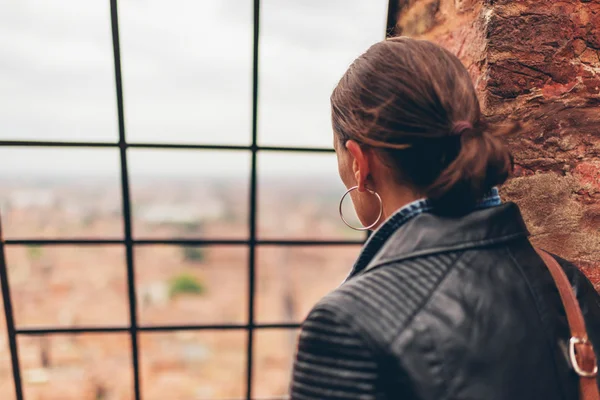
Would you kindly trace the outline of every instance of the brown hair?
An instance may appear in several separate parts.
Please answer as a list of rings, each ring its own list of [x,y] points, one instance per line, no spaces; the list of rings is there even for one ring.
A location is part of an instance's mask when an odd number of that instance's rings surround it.
[[[351,139],[362,145],[377,148],[402,182],[407,182],[446,211],[457,212],[471,206],[495,186],[504,182],[512,171],[512,157],[498,136],[516,128],[512,127],[503,132],[488,125],[483,120],[477,95],[469,74],[458,58],[446,50],[430,42],[401,37],[396,37],[375,44],[351,65],[334,90],[331,98],[333,127],[336,135],[342,144]]]

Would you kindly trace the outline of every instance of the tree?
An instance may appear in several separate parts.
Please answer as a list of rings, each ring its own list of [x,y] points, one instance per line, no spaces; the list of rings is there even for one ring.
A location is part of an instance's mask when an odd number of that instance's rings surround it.
[[[170,297],[175,297],[178,295],[183,294],[202,295],[205,291],[205,287],[201,281],[193,275],[183,273],[173,278],[170,282],[169,289],[169,293]]]
[[[205,256],[204,249],[197,246],[183,246],[182,248],[185,261],[188,261],[194,263],[201,263],[205,260]]]
[[[40,339],[40,360],[43,368],[49,368],[51,365],[50,357],[49,342],[47,337],[45,336],[41,336]]]
[[[43,253],[42,248],[38,245],[31,245],[27,246],[27,254],[29,258],[33,261],[37,261],[41,258]]]

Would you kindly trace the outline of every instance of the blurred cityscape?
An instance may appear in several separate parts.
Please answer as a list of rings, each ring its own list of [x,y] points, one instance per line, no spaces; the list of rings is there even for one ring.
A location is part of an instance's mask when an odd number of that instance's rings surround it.
[[[126,326],[130,323],[124,245],[77,245],[8,245],[6,253],[16,328]],[[244,245],[210,246],[151,245],[143,244],[134,247],[138,319],[141,326],[201,324],[245,324],[248,318],[248,247]],[[63,178],[1,179],[0,202],[5,239],[121,239],[123,234],[121,186],[104,178],[87,179]],[[127,333],[92,334],[35,336],[21,335],[17,338],[26,400],[131,400],[133,388],[130,338]],[[144,399],[155,400],[242,398],[245,394],[245,379],[247,334],[245,330],[204,330],[200,331],[144,332],[139,334],[141,380]],[[131,183],[134,239],[248,239],[249,199],[247,179],[225,178],[173,179],[141,178]],[[258,245],[256,256],[256,323],[299,323],[317,300],[342,282],[359,250],[359,245],[315,246]],[[257,223],[258,239],[359,240],[364,236],[346,228],[338,218],[337,207],[343,188],[331,172],[318,176],[259,179]],[[258,399],[286,394],[297,329],[260,329],[255,331],[253,396]],[[4,316],[0,328],[0,399],[15,398]]]
[[[261,0],[258,22],[252,0],[169,1],[153,0],[86,1],[0,0],[0,109],[0,141],[17,141],[24,146],[0,146],[0,212],[5,239],[124,239],[123,208],[118,141],[123,125],[128,143],[250,146],[256,105],[257,145],[273,147],[332,148],[329,95],[349,64],[369,46],[385,37],[388,0],[331,0],[326,2],[299,0]],[[251,152],[150,148],[127,148],[133,239],[249,239]],[[125,246],[119,243],[103,245],[6,245],[8,276],[17,329],[88,327],[127,327],[130,321]],[[143,326],[244,324],[248,322],[249,246],[197,246],[137,244],[133,250],[138,323]],[[345,227],[338,218],[338,201],[345,189],[339,181],[335,156],[330,153],[258,151],[256,223],[258,240],[361,240],[365,237]],[[25,400],[130,400],[134,398],[130,334],[126,332],[17,336]],[[247,331],[241,330],[143,331],[138,336],[142,400],[185,400],[246,398]],[[294,246],[260,244],[256,248],[255,281],[255,322],[260,323],[299,323],[319,298],[342,282],[360,249],[360,245]],[[254,331],[252,396],[257,399],[286,394],[297,329],[258,329]],[[4,312],[0,317],[0,400],[15,398]],[[254,81],[254,23],[259,23],[258,81]],[[121,77],[115,75],[114,40],[118,23]],[[101,146],[57,147],[68,142],[97,143]],[[121,79],[123,115],[119,115],[117,88]],[[48,148],[27,141],[55,142]],[[253,98],[255,83],[260,94]]]

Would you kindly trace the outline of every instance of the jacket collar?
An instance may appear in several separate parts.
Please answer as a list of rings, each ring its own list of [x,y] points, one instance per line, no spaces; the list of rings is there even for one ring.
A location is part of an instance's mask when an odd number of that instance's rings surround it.
[[[480,203],[477,209],[465,216],[456,218],[437,216],[426,200],[421,200],[401,209],[377,230],[366,243],[352,271],[347,280],[366,270],[380,265],[425,255],[477,247],[498,243],[520,237],[528,237],[528,232],[519,210],[514,203],[501,204],[497,192],[494,192]]]

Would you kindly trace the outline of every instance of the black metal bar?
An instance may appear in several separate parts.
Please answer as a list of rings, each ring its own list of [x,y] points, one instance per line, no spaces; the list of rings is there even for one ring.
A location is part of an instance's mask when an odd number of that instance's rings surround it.
[[[247,151],[292,152],[327,153],[334,153],[334,148],[306,147],[268,146],[243,146],[211,144],[192,144],[160,143],[131,143],[109,142],[81,142],[59,141],[26,141],[0,140],[0,147],[63,147],[70,148],[74,147],[85,148],[114,148],[121,147],[141,149],[184,150],[218,150]]]
[[[203,325],[198,324],[194,325],[174,325],[138,326],[136,331],[143,332],[155,332],[196,330],[200,331],[207,330],[246,330],[250,329],[257,330],[288,329],[298,329],[302,325],[299,323],[272,323],[270,324],[255,324],[251,326],[247,324],[225,324],[213,325],[209,324]],[[19,335],[31,335],[35,336],[53,334],[78,334],[111,333],[121,333],[130,332],[130,327],[126,326],[108,326],[104,327],[45,327],[16,329],[15,333]]]
[[[8,339],[10,349],[13,377],[15,389],[15,392],[17,400],[23,400],[23,394],[18,351],[12,304],[9,287],[9,279],[7,269],[2,232],[1,223],[0,221],[0,282],[3,300],[6,323]]]
[[[121,245],[125,243],[125,240],[101,239],[13,239],[4,241],[7,246],[21,246],[26,245],[51,246],[78,245],[76,246],[97,245]]]
[[[138,330],[147,332],[150,331],[172,331],[195,330],[250,330],[248,329],[257,330],[288,329],[297,329],[301,326],[300,322],[296,323],[285,323],[263,324],[255,324],[251,325],[247,324],[233,324],[211,325],[180,325],[158,326],[142,326],[138,327]]]
[[[258,239],[252,240],[219,240],[172,239],[168,240],[133,240],[135,246],[144,245],[175,245],[220,246],[236,246],[243,245],[266,246],[292,246],[296,247],[301,246],[345,246],[360,245],[364,244],[364,240],[289,240],[285,239],[279,240],[262,240]]]
[[[14,239],[5,241],[5,245],[10,246],[38,245],[41,246],[92,246],[115,245],[123,245],[127,242],[124,240],[102,239]],[[250,244],[251,240],[203,239],[141,239],[131,241],[134,246],[163,245],[181,245],[214,246],[246,246]],[[258,239],[253,242],[256,246],[346,246],[361,245],[365,242],[362,240],[292,240],[285,239],[279,240],[260,240]]]
[[[257,151],[258,147],[257,143],[258,121],[258,102],[259,56],[259,38],[260,16],[260,0],[254,0],[253,17],[253,59],[252,82],[253,87],[252,112],[252,148],[249,195],[249,235],[250,245],[249,249],[248,310],[248,323],[249,327],[247,340],[246,391],[246,399],[251,400],[252,396],[253,372],[254,313],[255,291],[255,268],[256,254],[257,198]]]
[[[397,17],[399,12],[400,0],[389,0],[388,7],[387,15],[386,30],[386,38],[395,36],[396,34]]]
[[[335,150],[332,148],[327,148],[305,147],[288,147],[266,146],[257,146],[256,149],[258,151],[281,152],[297,152],[320,153],[335,153]]]
[[[126,254],[127,273],[130,320],[130,333],[132,353],[134,386],[134,395],[135,400],[140,400],[141,396],[137,328],[137,317],[134,262],[131,221],[131,212],[130,195],[127,162],[127,154],[124,109],[119,32],[118,11],[117,0],[110,0],[112,34],[113,44],[115,76],[118,116],[119,136],[119,144],[121,167],[121,178],[123,209],[124,229],[124,234]]]
[[[251,400],[290,400],[290,396],[273,396],[271,397],[255,397]],[[245,398],[219,398],[219,400],[245,400]],[[213,398],[195,398],[195,400],[216,400]]]
[[[259,330],[268,329],[297,329],[301,327],[301,322],[297,322],[299,323],[282,323],[260,324],[255,324],[252,329],[261,329]]]
[[[275,396],[271,397],[256,397],[252,399],[254,400],[290,400],[289,396]],[[245,398],[221,398],[218,400],[245,400]],[[214,398],[195,398],[195,400],[214,400]]]
[[[246,330],[250,327],[246,324],[223,324],[221,325],[183,325],[161,326],[141,326],[138,328],[140,331],[151,332],[178,331],[199,330]]]
[[[0,140],[0,146],[7,147],[105,147],[103,148],[117,147],[119,144],[116,142],[80,142],[58,141],[50,141],[34,140],[28,141],[6,140]]]
[[[20,335],[31,335],[35,336],[63,334],[78,334],[111,333],[123,333],[130,332],[130,328],[128,326],[114,327],[109,326],[105,327],[51,327],[27,328],[16,329],[16,333]]]
[[[218,240],[202,239],[174,239],[162,240],[142,239],[140,240],[135,240],[133,241],[136,246],[143,245],[188,245],[195,246],[193,245],[202,246],[231,246],[248,245],[250,241],[246,240],[225,240],[216,239]]]
[[[179,144],[175,143],[128,143],[127,147],[131,148],[142,149],[162,149],[169,150],[167,149],[178,150],[219,150],[242,151],[249,151],[251,146],[220,145],[216,144],[213,145],[209,144],[191,144],[183,143]]]
[[[298,240],[259,240],[255,243],[260,246],[336,246],[340,245],[344,246],[349,245],[361,245],[365,242],[362,240]]]
[[[259,246],[326,246],[353,246],[365,244],[363,240],[321,240],[323,241],[315,240],[260,240],[255,243]]]
[[[260,145],[248,146],[222,145],[198,144],[148,143],[129,143],[126,145],[130,148],[149,149],[179,149],[188,150],[192,149],[203,150],[221,150],[244,151],[257,151],[280,152],[298,152],[321,153],[334,153],[334,148],[304,147],[271,146],[258,146]]]

